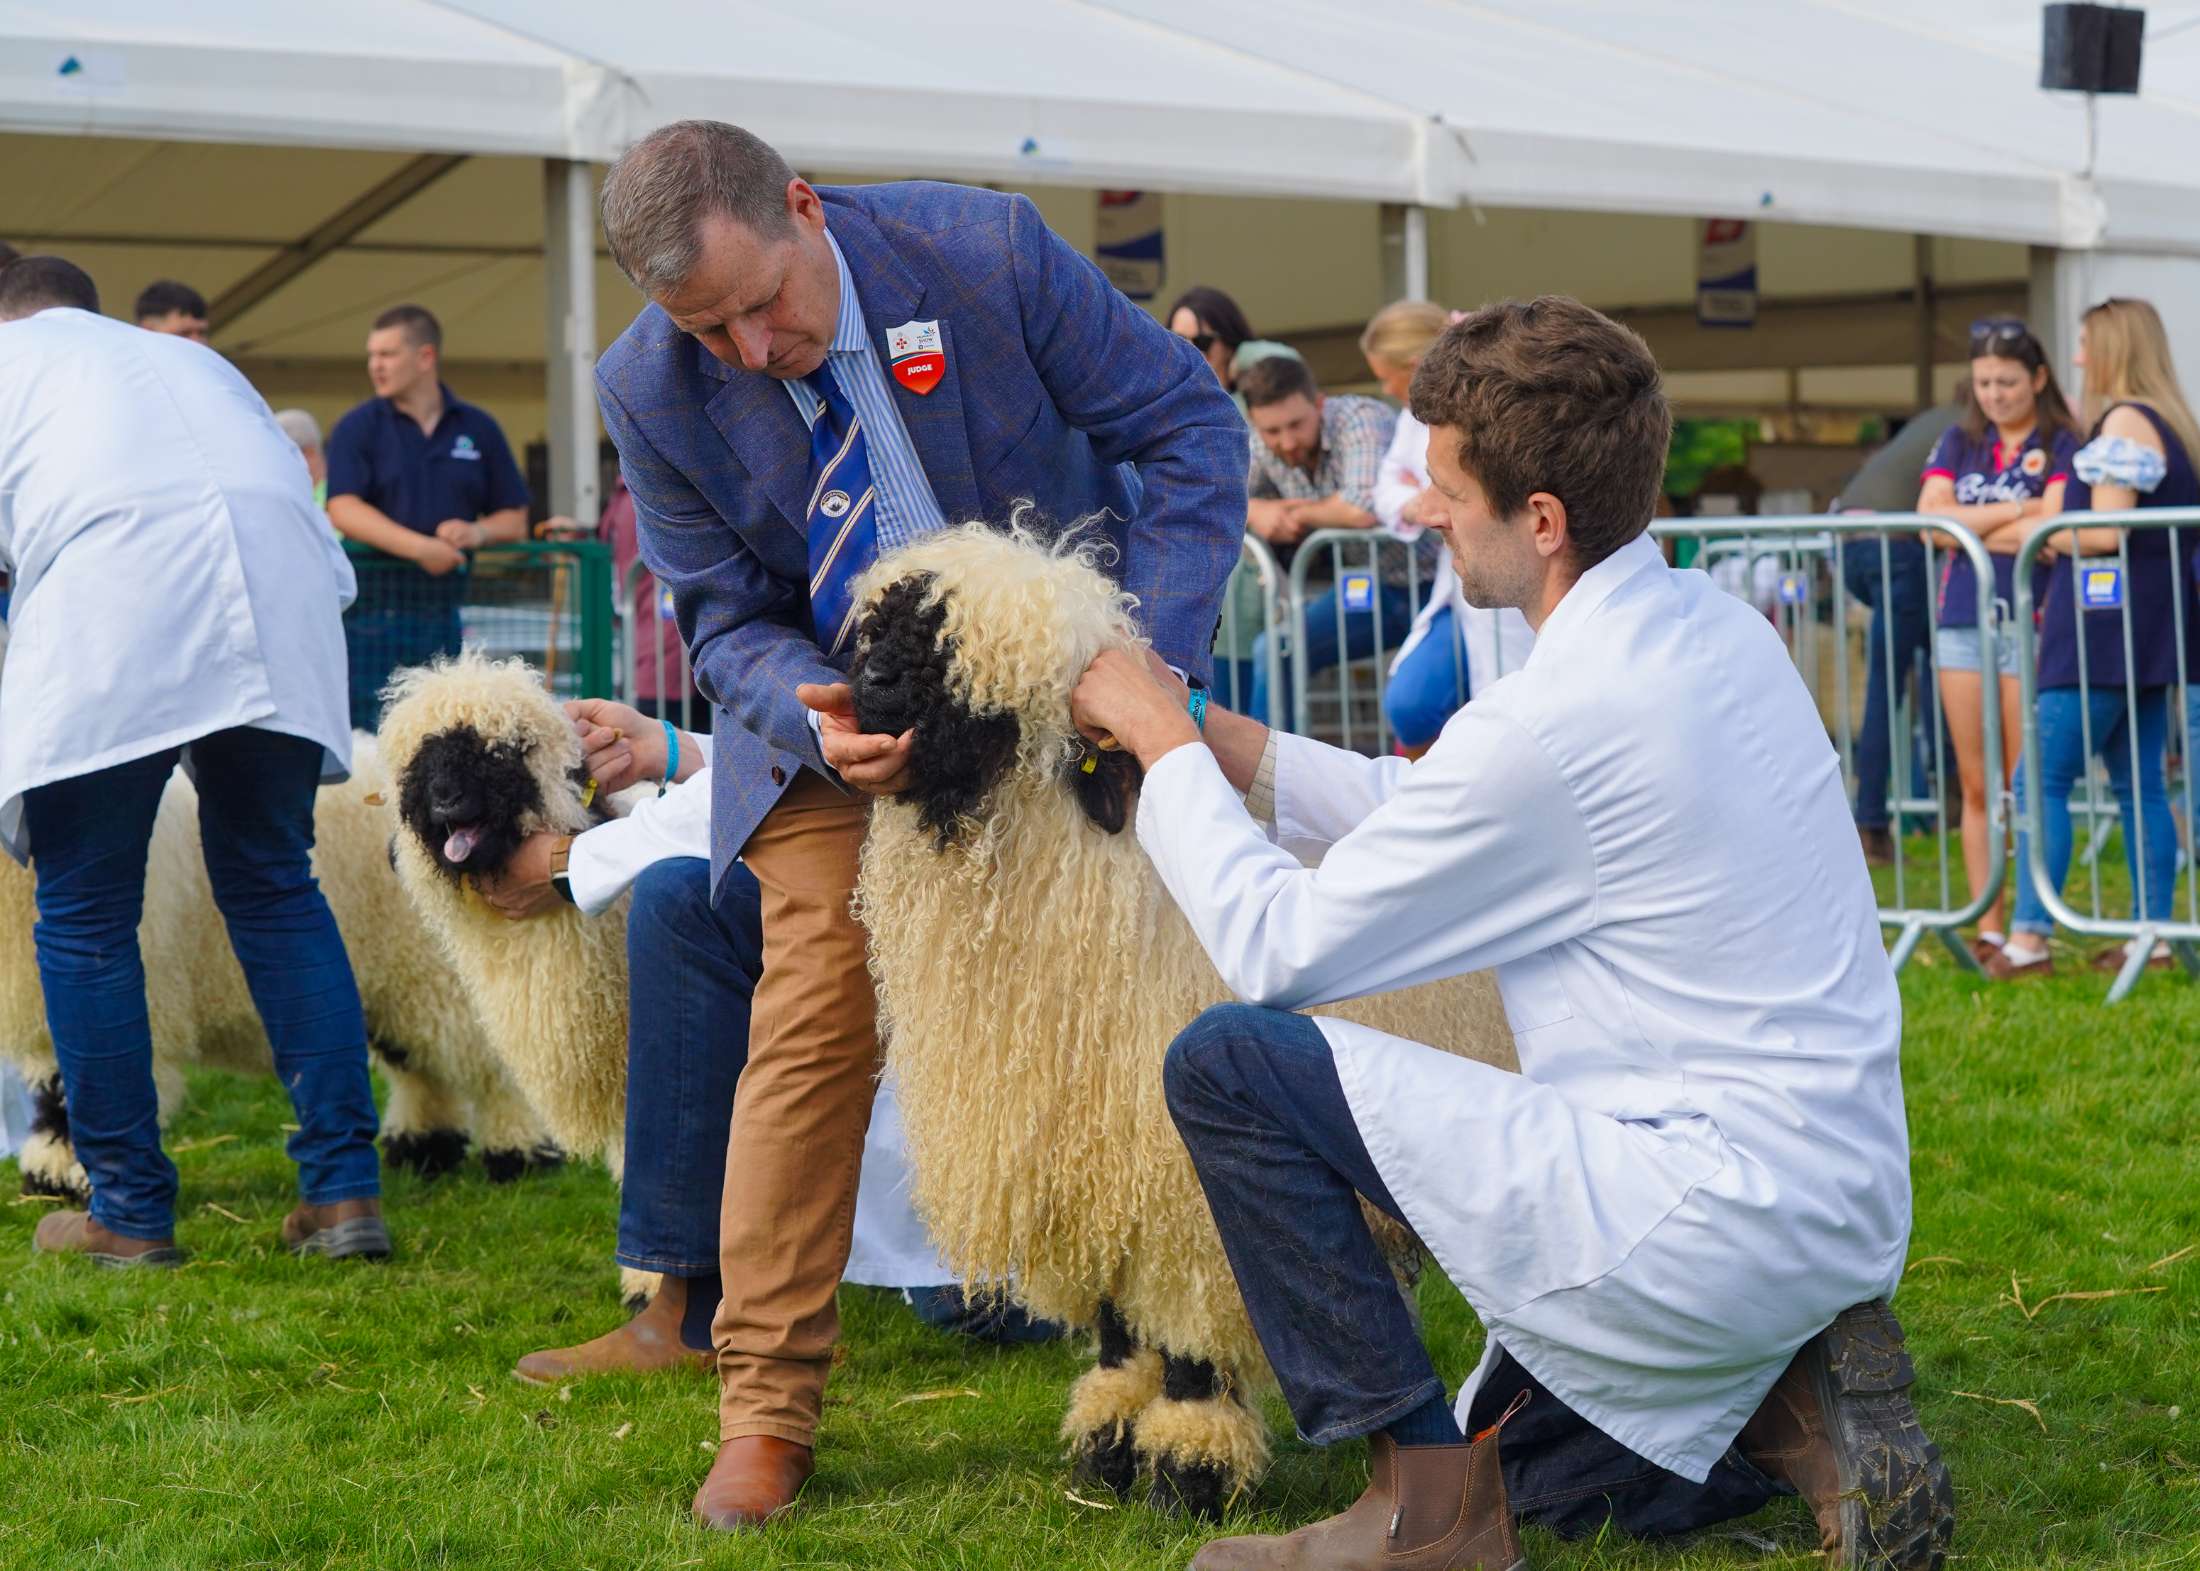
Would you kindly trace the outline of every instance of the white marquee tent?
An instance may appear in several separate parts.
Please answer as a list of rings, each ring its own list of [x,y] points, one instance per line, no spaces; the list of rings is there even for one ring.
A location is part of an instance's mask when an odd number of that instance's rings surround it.
[[[545,270],[560,505],[588,507],[586,364],[596,345],[590,173],[650,126],[689,114],[732,118],[762,133],[802,168],[1032,185],[1354,200],[1403,206],[1406,285],[1426,287],[1426,208],[1737,217],[2094,252],[2200,257],[2200,0],[2152,4],[2143,94],[2097,103],[2037,90],[2038,8],[2027,0],[1440,0],[815,0],[385,0],[373,6],[289,0],[0,0],[0,235],[84,252],[178,236],[210,282],[225,348],[340,313],[355,337],[358,306],[399,264],[464,255],[485,295],[513,287],[498,260]],[[548,159],[536,229],[485,236],[488,169]]]

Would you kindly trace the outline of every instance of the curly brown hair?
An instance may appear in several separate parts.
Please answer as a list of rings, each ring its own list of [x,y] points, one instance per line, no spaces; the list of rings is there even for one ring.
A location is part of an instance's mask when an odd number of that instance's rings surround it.
[[[1657,505],[1673,423],[1655,359],[1640,335],[1569,296],[1546,296],[1485,306],[1446,330],[1426,352],[1410,386],[1410,411],[1426,425],[1456,432],[1460,464],[1474,477],[1497,516],[1511,518],[1539,491],[1556,495],[1565,506],[1569,544],[1577,570],[1586,571],[1647,529]]]

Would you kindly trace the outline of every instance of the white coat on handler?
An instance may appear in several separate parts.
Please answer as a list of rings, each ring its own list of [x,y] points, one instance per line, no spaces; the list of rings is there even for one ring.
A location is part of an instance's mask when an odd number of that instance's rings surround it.
[[[1294,736],[1274,737],[1275,837],[1256,826],[1206,747],[1178,746],[1148,772],[1137,813],[1140,838],[1225,979],[1247,1002],[1295,1009],[1495,966],[1522,1065],[1515,1075],[1346,1022],[1320,1019],[1361,1139],[1406,1216],[1490,1332],[1530,1373],[1588,1421],[1651,1461],[1701,1482],[1802,1343],[1850,1305],[1890,1294],[1901,1273],[1910,1225],[1908,1154],[1899,1069],[1900,1006],[1834,752],[1809,697],[1769,624],[1697,573],[1671,571],[1645,535],[1583,574],[1545,620],[1525,669],[1475,694],[1419,763],[1361,757]]]

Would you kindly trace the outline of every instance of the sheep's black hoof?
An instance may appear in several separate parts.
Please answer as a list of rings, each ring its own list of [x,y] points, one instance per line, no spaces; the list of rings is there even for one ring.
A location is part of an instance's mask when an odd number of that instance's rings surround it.
[[[385,1161],[390,1167],[408,1170],[425,1179],[438,1178],[456,1169],[464,1160],[469,1138],[463,1130],[434,1129],[386,1134],[381,1141]]]
[[[532,1153],[525,1149],[497,1149],[482,1151],[482,1162],[488,1179],[493,1185],[514,1182],[528,1172],[532,1164]]]
[[[545,1171],[561,1169],[567,1161],[567,1153],[553,1143],[546,1141],[535,1146],[526,1153],[526,1167],[532,1171]]]
[[[57,1179],[45,1173],[26,1169],[21,1176],[21,1193],[27,1197],[52,1197],[78,1208],[88,1207],[90,1202],[89,1190]]]
[[[1202,1521],[1218,1521],[1235,1490],[1225,1469],[1215,1464],[1185,1461],[1165,1456],[1156,1463],[1148,1501],[1155,1509],[1168,1513],[1186,1515]]]
[[[1139,1462],[1131,1429],[1126,1425],[1085,1436],[1075,1448],[1072,1469],[1073,1479],[1080,1483],[1099,1485],[1126,1499],[1131,1495],[1138,1478]]]

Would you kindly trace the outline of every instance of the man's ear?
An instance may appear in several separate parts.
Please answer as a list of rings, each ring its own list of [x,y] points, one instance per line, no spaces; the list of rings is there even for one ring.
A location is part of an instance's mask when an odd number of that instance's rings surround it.
[[[1526,509],[1530,514],[1534,538],[1540,555],[1550,557],[1564,554],[1571,544],[1566,507],[1562,499],[1549,492],[1534,492],[1527,500]]]

